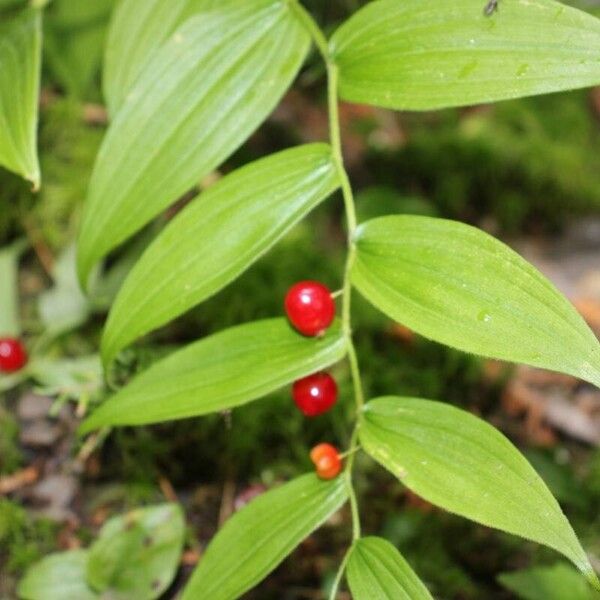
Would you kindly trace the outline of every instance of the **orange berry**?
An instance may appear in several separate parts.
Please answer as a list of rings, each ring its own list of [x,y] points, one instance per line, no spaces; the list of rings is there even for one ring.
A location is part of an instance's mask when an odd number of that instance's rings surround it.
[[[330,480],[338,476],[342,467],[342,461],[336,448],[330,444],[326,443],[322,443],[311,449],[310,457],[315,466],[317,474],[321,479]]]

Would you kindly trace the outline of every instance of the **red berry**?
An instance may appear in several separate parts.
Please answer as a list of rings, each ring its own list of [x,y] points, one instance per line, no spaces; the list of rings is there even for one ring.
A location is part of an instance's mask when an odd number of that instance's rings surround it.
[[[321,283],[313,281],[304,281],[296,284],[289,289],[285,299],[285,309],[288,317],[293,326],[301,333],[308,336],[315,336],[324,332],[332,322],[335,316],[335,304],[329,289]]]
[[[333,479],[339,475],[342,467],[342,461],[336,448],[328,443],[322,443],[311,449],[310,457],[316,468],[317,475],[322,479]]]
[[[293,382],[293,398],[295,403],[305,416],[314,417],[326,412],[334,406],[337,400],[338,391],[336,383],[332,376],[327,373],[317,373]]]
[[[0,338],[0,372],[11,373],[18,371],[24,367],[27,361],[27,355],[24,346],[18,339],[8,337],[4,338]]]

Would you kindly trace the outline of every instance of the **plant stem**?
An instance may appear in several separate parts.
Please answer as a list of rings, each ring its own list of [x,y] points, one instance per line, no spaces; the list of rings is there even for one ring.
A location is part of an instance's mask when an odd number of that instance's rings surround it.
[[[347,352],[354,390],[357,418],[360,414],[364,405],[364,396],[358,359],[352,336],[351,313],[351,270],[355,260],[356,252],[354,237],[357,225],[356,213],[353,193],[350,181],[344,165],[339,114],[338,91],[338,69],[327,53],[328,97],[328,102],[331,146],[333,158],[340,180],[344,201],[348,232],[348,251],[344,273],[342,300],[342,325],[346,341]],[[354,429],[350,443],[349,456],[347,460],[344,475],[346,477],[352,515],[353,531],[353,540],[359,539],[361,535],[360,519],[357,496],[352,481],[352,476],[356,450],[358,446],[358,423]]]
[[[356,492],[353,485],[352,478],[353,467],[356,454],[358,433],[358,425],[356,425],[352,435],[349,452],[344,473],[346,481],[350,504],[352,517],[353,531],[352,540],[358,540],[361,536],[361,529],[360,516]]]
[[[298,0],[288,0],[291,9],[295,14],[303,25],[315,44],[319,52],[322,56],[326,64],[330,62],[329,45],[327,40],[321,29],[312,16],[302,5]]]
[[[365,402],[358,358],[352,337],[352,286],[350,278],[356,255],[356,245],[354,241],[357,224],[352,186],[344,162],[341,131],[338,92],[339,77],[338,68],[331,56],[328,41],[310,13],[296,0],[289,0],[291,8],[303,24],[313,40],[327,67],[327,101],[329,113],[329,133],[333,161],[339,178],[343,196],[348,230],[348,252],[344,269],[344,279],[342,291],[342,324],[352,379],[357,422]],[[352,480],[352,473],[358,445],[358,421],[352,433],[344,473],[352,517],[352,541],[359,540],[361,533],[358,501]],[[350,553],[350,549],[343,559],[331,590],[330,600],[335,600]]]
[[[352,186],[344,165],[340,119],[338,92],[339,77],[338,68],[331,56],[327,40],[310,13],[296,0],[289,0],[291,8],[301,21],[313,40],[327,67],[327,101],[329,113],[329,132],[333,161],[340,181],[346,214],[346,219],[348,230],[348,252],[344,274],[344,282],[342,290],[342,325],[345,336],[356,405],[357,413],[361,411],[365,402],[357,355],[352,336],[351,302],[352,290],[350,276],[356,255],[356,247],[354,240],[357,224]]]
[[[364,405],[364,395],[358,359],[352,336],[351,313],[351,272],[356,256],[355,236],[357,225],[355,203],[352,187],[344,163],[340,124],[338,90],[339,78],[338,68],[331,55],[328,41],[312,17],[297,0],[291,0],[291,6],[310,34],[326,65],[328,85],[328,105],[331,147],[333,160],[339,178],[344,201],[348,233],[348,252],[344,272],[342,295],[342,324],[354,391],[357,419],[358,419]],[[352,475],[355,457],[358,447],[358,422],[352,434],[344,475],[346,479],[353,524],[353,540],[358,540],[362,534],[357,496],[352,481]],[[349,553],[347,554],[341,566],[335,581],[330,598],[335,599]]]
[[[332,586],[329,597],[329,600],[335,600],[337,596],[340,584],[343,577],[345,571],[346,565],[348,561],[352,547],[350,547],[347,551],[341,563]]]
[[[356,408],[359,413],[364,405],[364,397],[358,360],[352,337],[351,316],[351,290],[350,273],[356,257],[356,247],[354,241],[357,224],[356,211],[352,187],[344,164],[339,113],[338,89],[339,77],[338,68],[331,56],[328,42],[323,33],[313,18],[297,0],[290,0],[291,8],[306,28],[326,64],[328,84],[328,104],[330,135],[330,142],[334,164],[339,178],[344,201],[348,233],[348,253],[345,267],[342,294],[342,322],[347,344],[347,349],[355,395]]]

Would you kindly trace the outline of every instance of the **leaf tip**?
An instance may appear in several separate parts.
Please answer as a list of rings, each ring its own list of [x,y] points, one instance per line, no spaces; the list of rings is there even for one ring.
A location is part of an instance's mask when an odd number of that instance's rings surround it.
[[[26,175],[26,179],[31,183],[32,187],[31,189],[32,193],[39,193],[41,186],[41,175],[38,169],[34,172]]]
[[[577,376],[597,387],[600,388],[600,343],[595,342],[589,353],[586,361],[580,366]],[[595,339],[595,334],[591,334]]]
[[[582,569],[584,575],[588,582],[596,591],[600,593],[600,581],[597,575],[593,569],[589,565],[585,565],[585,568]]]

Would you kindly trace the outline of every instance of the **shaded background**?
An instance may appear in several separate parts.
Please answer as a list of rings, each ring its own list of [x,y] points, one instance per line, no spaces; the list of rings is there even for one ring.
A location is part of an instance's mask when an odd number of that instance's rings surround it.
[[[189,520],[188,545],[177,580],[165,598],[171,598],[184,581],[217,527],[254,492],[311,469],[307,451],[319,440],[346,445],[352,405],[346,364],[332,369],[341,387],[341,400],[333,412],[307,422],[293,406],[288,389],[229,414],[152,427],[118,430],[96,447],[82,447],[72,433],[87,402],[101,401],[95,357],[106,306],[128,266],[166,215],[113,257],[103,291],[91,307],[79,297],[69,268],[73,242],[90,171],[107,123],[99,88],[104,36],[113,1],[54,0],[47,12],[40,134],[41,165],[45,180],[41,193],[32,196],[26,183],[0,169],[0,247],[26,238],[29,248],[21,262],[20,283],[23,322],[30,347],[37,344],[45,361],[35,378],[0,399],[0,598],[14,598],[14,585],[27,567],[48,552],[87,545],[105,519],[125,509],[170,498],[182,502]],[[359,219],[393,213],[437,215],[472,223],[506,240],[544,271],[576,304],[592,327],[600,333],[600,88],[437,113],[409,114],[344,104],[341,110],[346,157],[357,195]],[[357,296],[354,305],[354,325],[365,385],[369,396],[391,393],[445,400],[481,415],[503,430],[526,454],[557,496],[598,569],[600,557],[600,391],[568,377],[476,359],[424,340],[375,311]],[[409,492],[367,458],[359,456],[357,477],[365,532],[383,535],[399,547],[438,599],[514,598],[496,579],[497,574],[534,565],[553,565],[561,559],[549,550],[473,524],[433,508]],[[323,205],[243,277],[216,296],[126,353],[118,375],[124,380],[176,345],[241,322],[281,314],[285,290],[298,279],[318,279],[338,289],[345,250],[342,201],[336,196]],[[295,86],[266,124],[222,169],[221,173],[290,145],[327,138],[323,67],[313,55]],[[323,598],[348,543],[351,517],[344,511],[308,540],[248,599],[306,600]],[[365,2],[313,0],[305,3],[328,32]],[[597,2],[577,5],[600,14]]]

